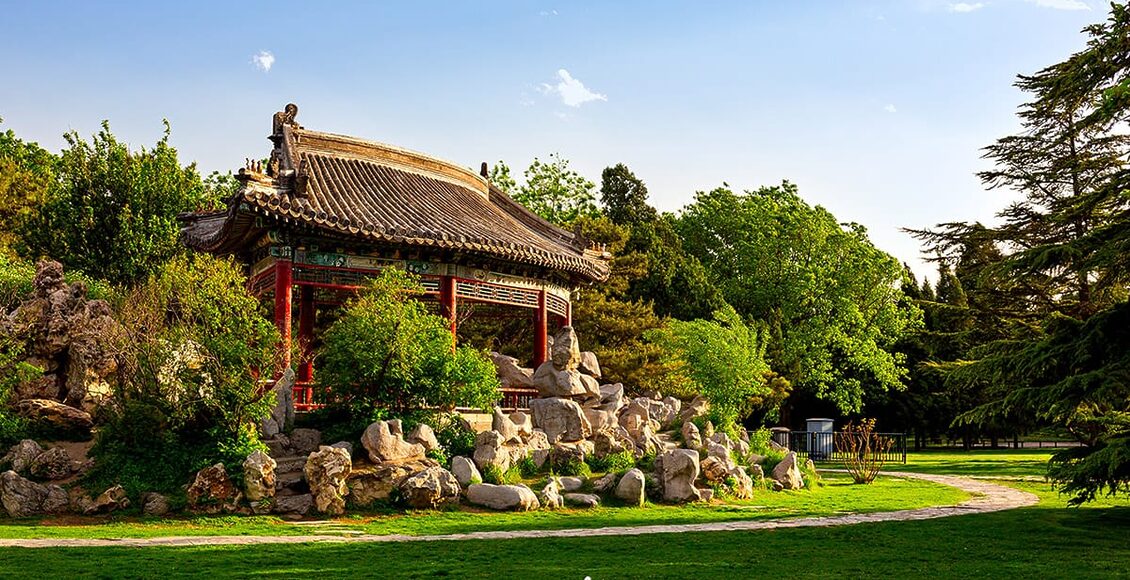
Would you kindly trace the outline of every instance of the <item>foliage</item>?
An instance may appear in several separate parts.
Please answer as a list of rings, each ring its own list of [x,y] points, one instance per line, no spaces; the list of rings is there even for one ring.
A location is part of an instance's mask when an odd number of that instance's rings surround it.
[[[32,293],[35,267],[31,264],[16,258],[6,256],[0,252],[0,315],[5,315]]]
[[[467,347],[455,348],[448,321],[427,311],[425,305],[416,299],[423,291],[417,279],[402,270],[391,268],[384,271],[344,308],[340,315],[326,331],[323,339],[324,345],[319,361],[319,384],[327,390],[328,400],[335,404],[347,406],[354,417],[371,417],[375,409],[387,409],[395,416],[410,410],[428,407],[448,408],[461,405],[486,409],[497,400],[499,384],[494,366],[484,353]]]
[[[900,389],[905,372],[900,354],[892,351],[896,341],[920,322],[920,312],[907,302],[899,287],[903,272],[896,259],[872,246],[862,225],[840,223],[825,209],[808,205],[799,197],[796,186],[786,182],[781,185],[737,194],[725,187],[697,195],[694,203],[685,208],[677,224],[687,250],[701,261],[729,304],[745,319],[766,321],[769,334],[767,360],[796,387],[833,403],[845,413],[859,410],[865,390]]]
[[[17,385],[38,375],[42,370],[23,361],[21,344],[6,332],[0,332],[0,448],[5,450],[11,445],[24,438],[28,432],[27,422],[9,409],[9,405],[12,394]],[[0,331],[5,329],[0,321]]]
[[[893,442],[889,438],[883,437],[874,431],[876,420],[864,418],[857,423],[850,422],[835,436],[837,449],[847,453],[845,464],[853,480],[858,484],[871,484],[876,478],[885,462],[885,454],[890,448]]]
[[[444,414],[438,418],[433,428],[438,441],[449,457],[464,456],[472,456],[475,448],[475,439],[476,433],[455,414]]]
[[[633,468],[636,464],[635,457],[631,451],[620,451],[622,452],[608,454],[603,457],[598,457],[591,454],[586,456],[585,460],[593,473],[623,472]]]
[[[39,210],[55,180],[55,175],[58,158],[35,143],[21,141],[11,129],[0,133],[0,257],[9,252],[18,239],[16,233],[22,223]]]
[[[258,301],[247,293],[244,278],[234,262],[201,255],[172,259],[143,284],[131,291],[118,317],[126,332],[120,339],[119,386],[92,451],[97,463],[90,480],[103,483],[120,482],[132,493],[143,491],[176,491],[194,470],[222,461],[232,472],[252,450],[261,448],[255,426],[274,403],[260,376],[273,374],[280,368],[279,335],[273,324],[260,315]]]
[[[181,166],[175,149],[168,144],[169,128],[166,122],[164,135],[152,149],[131,150],[111,134],[108,123],[104,122],[101,129],[89,143],[74,132],[65,135],[68,145],[61,154],[55,168],[56,175],[39,210],[20,221],[20,252],[27,257],[51,256],[69,269],[77,269],[93,277],[119,284],[138,282],[159,271],[161,265],[183,251],[177,240],[179,229],[176,214],[209,206],[212,202],[210,190],[204,185],[194,165]]]
[[[553,461],[551,465],[551,472],[555,475],[588,477],[592,475],[592,470],[586,462],[578,458],[569,455],[565,461]],[[551,461],[554,456],[551,455]]]
[[[517,181],[512,177],[510,168],[501,159],[497,164],[490,168],[488,179],[491,185],[497,188],[508,195],[514,195],[517,190]]]
[[[545,470],[538,466],[533,457],[532,454],[526,454],[516,464],[521,477],[526,478],[532,478]]]
[[[616,225],[625,225],[653,221],[657,218],[657,211],[647,203],[648,194],[646,185],[624,164],[620,163],[606,168],[602,171],[600,193],[605,215]]]
[[[523,475],[521,465],[513,465],[504,471],[497,464],[488,464],[481,470],[482,482],[497,485],[509,485],[521,483]]]
[[[512,194],[513,199],[550,222],[560,226],[568,226],[581,217],[595,217],[598,213],[595,201],[594,184],[570,168],[568,161],[554,152],[545,163],[536,157],[524,173],[524,181]]]
[[[772,379],[772,374],[764,358],[767,334],[763,325],[745,323],[731,307],[715,312],[714,320],[670,321],[666,329],[648,332],[647,338],[657,344],[680,365],[682,370],[696,385],[697,389],[710,403],[711,418],[720,427],[733,427],[755,409],[774,409],[788,394],[788,385],[786,381]]]

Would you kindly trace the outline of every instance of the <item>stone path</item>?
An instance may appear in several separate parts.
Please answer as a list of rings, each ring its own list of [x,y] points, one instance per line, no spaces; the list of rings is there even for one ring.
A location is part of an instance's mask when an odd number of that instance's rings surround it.
[[[1039,500],[1035,494],[967,477],[896,472],[885,472],[884,475],[920,479],[958,488],[975,495],[971,499],[958,505],[933,507],[887,512],[814,517],[767,521],[746,521],[581,529],[490,531],[443,535],[341,535],[339,530],[328,531],[331,535],[263,536],[177,536],[150,538],[92,539],[0,539],[0,547],[50,548],[55,547],[127,547],[283,544],[325,542],[407,542],[472,540],[496,540],[522,538],[555,538],[609,536],[627,536],[669,533],[726,531],[743,531],[806,527],[822,527],[877,522],[920,520],[999,511],[1034,505]]]

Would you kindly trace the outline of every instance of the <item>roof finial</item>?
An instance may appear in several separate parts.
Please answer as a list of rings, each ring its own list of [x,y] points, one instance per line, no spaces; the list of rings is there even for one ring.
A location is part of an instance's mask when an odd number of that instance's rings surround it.
[[[295,121],[298,111],[297,105],[293,103],[288,103],[283,110],[274,114],[273,119],[273,131],[272,135],[282,135],[284,125],[289,125],[295,128],[301,128]]]
[[[486,179],[489,175],[489,170],[487,162],[481,162],[480,175]]]

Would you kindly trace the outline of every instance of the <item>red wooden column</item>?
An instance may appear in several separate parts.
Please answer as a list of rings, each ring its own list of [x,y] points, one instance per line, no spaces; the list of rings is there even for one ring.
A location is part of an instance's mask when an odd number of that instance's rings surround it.
[[[449,320],[450,329],[454,344],[456,340],[457,326],[457,282],[455,278],[451,276],[443,276],[440,281],[440,295],[441,315]]]
[[[315,319],[314,287],[303,285],[300,288],[300,302],[298,338],[303,354],[302,360],[297,373],[297,380],[303,382],[309,382],[313,380],[312,348]]]
[[[290,363],[291,326],[292,310],[292,284],[293,262],[289,259],[278,259],[275,264],[275,324],[281,336],[280,346],[284,349],[284,362],[288,367]]]
[[[546,294],[544,289],[539,291],[538,298],[538,307],[536,312],[534,334],[534,367],[535,369],[547,360],[547,330],[548,314],[546,304]]]

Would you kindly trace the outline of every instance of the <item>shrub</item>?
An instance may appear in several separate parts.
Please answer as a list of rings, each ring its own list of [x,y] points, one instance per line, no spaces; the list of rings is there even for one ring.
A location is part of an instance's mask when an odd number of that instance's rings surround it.
[[[483,482],[498,485],[505,485],[519,483],[522,479],[521,468],[517,465],[512,466],[504,471],[496,465],[492,464],[488,464],[481,472]]]
[[[438,441],[450,457],[461,456],[469,457],[473,455],[475,448],[475,442],[476,432],[462,421],[458,414],[448,414],[441,417],[433,426]]]
[[[661,346],[667,354],[697,386],[698,391],[710,401],[710,417],[720,429],[732,426],[755,410],[773,410],[787,396],[789,388],[787,381],[775,376],[764,359],[768,334],[763,324],[746,324],[732,307],[728,306],[714,313],[714,320],[672,321],[664,328],[648,331],[645,336],[651,341]]]
[[[772,432],[765,427],[761,427],[756,430],[749,432],[749,444],[751,453],[759,455],[767,455],[771,450],[770,442],[772,439]]]
[[[539,467],[534,460],[532,454],[527,454],[517,463],[520,474],[523,478],[530,478],[537,475],[545,469]]]
[[[632,451],[623,451],[621,452],[609,454],[601,458],[591,455],[585,458],[592,472],[598,473],[626,471],[636,466],[636,462]]]
[[[333,404],[347,407],[354,416],[371,416],[374,408],[385,408],[397,416],[409,410],[427,407],[450,408],[458,404],[485,409],[497,401],[499,384],[494,366],[484,352],[465,347],[455,348],[447,319],[428,313],[424,304],[415,299],[424,291],[415,277],[401,270],[390,267],[369,284],[361,294],[347,305],[339,317],[324,333],[318,380],[328,392],[325,398]]]
[[[97,462],[90,480],[105,483],[119,482],[130,492],[151,491],[176,492],[195,470],[222,461],[232,475],[240,473],[238,466],[250,451],[263,448],[254,425],[266,415],[275,401],[259,376],[272,376],[280,366],[279,336],[274,326],[260,314],[258,301],[247,293],[243,276],[232,262],[201,255],[171,260],[146,282],[129,293],[119,316],[125,331],[117,392],[92,450]]]
[[[558,461],[552,465],[552,472],[557,475],[587,477],[591,476],[592,471],[588,465],[584,461],[571,456],[567,461]]]
[[[874,432],[875,419],[862,419],[858,424],[848,423],[836,437],[838,448],[847,453],[846,467],[856,484],[869,484],[873,482],[885,462],[885,452],[890,449],[892,442],[889,438],[883,437]]]

